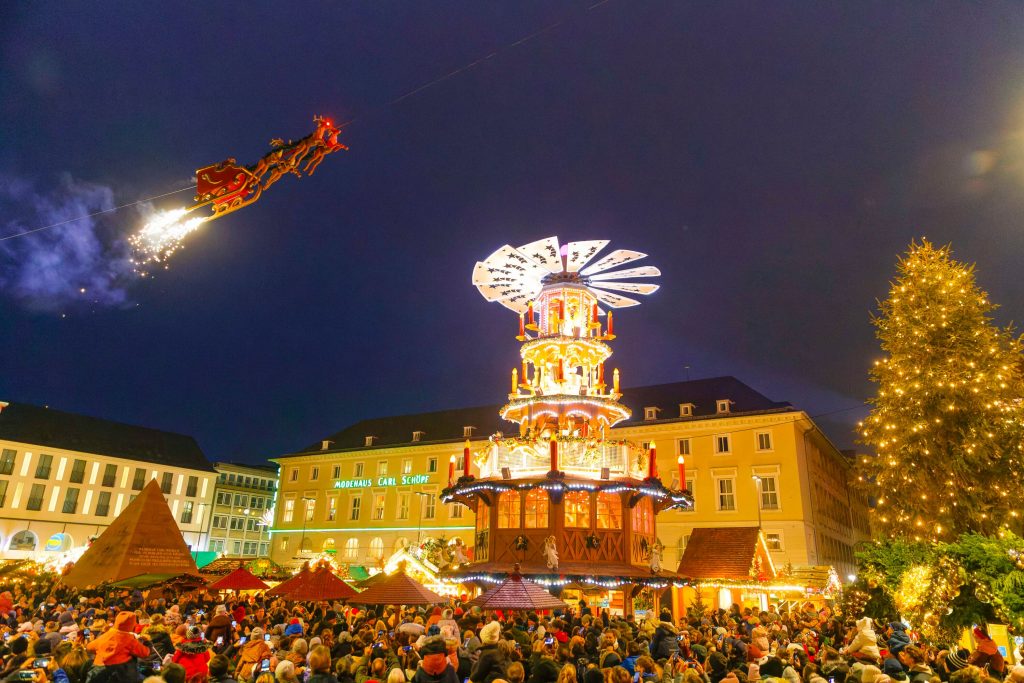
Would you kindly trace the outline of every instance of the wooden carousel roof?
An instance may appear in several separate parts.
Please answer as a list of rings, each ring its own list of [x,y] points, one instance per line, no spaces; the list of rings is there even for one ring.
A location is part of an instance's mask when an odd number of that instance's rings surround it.
[[[567,607],[566,603],[550,594],[546,589],[530,580],[524,579],[520,573],[514,572],[508,578],[490,590],[469,602],[468,606],[478,606],[483,609],[528,610],[560,609]]]
[[[725,528],[697,528],[693,529],[677,571],[683,578],[696,579],[749,580],[752,564],[756,554],[764,554],[765,567],[771,567],[771,561],[766,549],[760,539],[758,527],[729,527]]]
[[[410,577],[406,575],[404,571],[399,571],[360,593],[352,602],[370,605],[386,604],[399,605],[426,605],[444,602],[445,598],[425,587]]]
[[[520,569],[520,573],[527,578],[535,576],[556,576],[591,577],[604,580],[612,578],[633,579],[656,579],[669,581],[681,579],[676,573],[663,568],[657,575],[653,575],[649,567],[633,565],[625,563],[585,562],[562,561],[556,570],[552,570],[542,565],[523,565]],[[515,570],[516,562],[483,562],[464,565],[457,570],[444,573],[448,577],[457,579],[461,576],[471,576],[475,574],[508,575]]]

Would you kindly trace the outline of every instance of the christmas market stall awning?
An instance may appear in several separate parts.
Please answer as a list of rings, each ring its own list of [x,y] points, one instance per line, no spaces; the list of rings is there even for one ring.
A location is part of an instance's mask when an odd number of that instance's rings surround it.
[[[246,558],[236,556],[232,557],[222,557],[202,566],[202,574],[213,576],[225,576],[240,566],[244,566],[252,575],[265,580],[282,581],[291,577],[292,573],[269,558]]]
[[[776,572],[762,535],[757,527],[731,527],[727,528],[697,528],[693,529],[676,573],[691,582],[704,583],[719,581],[770,581],[775,578]]]
[[[374,605],[386,604],[391,605],[423,605],[438,604],[444,602],[445,598],[423,586],[400,570],[359,594],[352,602],[359,604]]]
[[[350,599],[358,595],[357,591],[335,575],[328,567],[323,566],[305,575],[302,580],[291,585],[283,595],[289,599],[298,602],[328,600],[339,600]]]
[[[353,565],[348,568],[350,579],[356,582],[361,582],[366,580],[372,578],[365,566]]]
[[[249,590],[267,590],[269,586],[246,569],[240,566],[230,573],[208,585],[207,588],[212,591],[223,590],[232,590],[236,591]]]
[[[312,572],[307,562],[305,563],[298,573],[267,591],[267,596],[282,596],[287,595],[288,591],[296,589]]]
[[[539,585],[522,577],[517,567],[509,577],[490,590],[469,602],[467,606],[477,606],[486,610],[532,610],[561,609],[567,606],[565,602],[555,597]]]

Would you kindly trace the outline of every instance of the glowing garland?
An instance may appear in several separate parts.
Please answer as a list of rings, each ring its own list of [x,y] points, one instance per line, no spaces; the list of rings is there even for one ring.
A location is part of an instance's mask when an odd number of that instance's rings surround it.
[[[666,488],[657,480],[649,480],[636,484],[626,484],[619,482],[611,482],[604,484],[583,483],[575,482],[566,483],[548,480],[508,484],[494,482],[458,483],[441,491],[442,503],[453,503],[457,495],[469,495],[483,491],[491,493],[500,493],[513,490],[524,491],[538,488],[548,491],[577,491],[582,490],[608,493],[635,492],[660,500],[670,499],[673,503],[664,509],[674,509],[678,507],[689,508],[692,504],[692,497],[686,494],[674,492]]]

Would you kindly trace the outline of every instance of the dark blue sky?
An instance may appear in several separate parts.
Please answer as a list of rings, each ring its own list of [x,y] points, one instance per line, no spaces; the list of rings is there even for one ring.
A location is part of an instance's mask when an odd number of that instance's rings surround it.
[[[231,156],[252,163],[271,137],[297,138],[309,132],[313,113],[358,119],[344,134],[352,152],[329,157],[312,178],[285,178],[255,206],[206,227],[158,278],[131,285],[125,305],[77,304],[42,307],[7,289],[0,293],[0,397],[194,434],[210,458],[257,460],[297,448],[364,417],[501,401],[517,349],[513,315],[483,300],[469,283],[473,263],[506,242],[517,244],[556,234],[563,240],[609,238],[614,246],[647,251],[663,272],[662,290],[616,318],[615,358],[627,386],[692,378],[732,373],[776,400],[789,400],[813,414],[848,409],[870,394],[866,371],[877,352],[868,316],[885,292],[897,255],[915,235],[953,244],[958,257],[979,263],[979,281],[1002,306],[1000,323],[1024,318],[1024,16],[1018,3],[811,3],[611,1],[588,12],[588,2],[92,3],[63,1],[8,4],[0,33],[0,182],[7,186],[3,235],[75,212],[65,207],[67,179],[109,187],[116,204],[182,187],[195,168]],[[559,27],[389,108],[381,104],[564,17]],[[94,226],[108,237],[133,229],[139,215],[128,209]],[[833,439],[847,445],[854,410],[827,420]],[[27,264],[11,239],[6,244],[6,281]]]

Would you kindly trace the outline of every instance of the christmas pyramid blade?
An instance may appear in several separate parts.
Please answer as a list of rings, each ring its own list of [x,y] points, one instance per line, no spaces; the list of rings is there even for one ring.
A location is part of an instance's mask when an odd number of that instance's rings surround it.
[[[566,272],[572,273],[576,273],[610,242],[608,240],[592,240],[588,241],[571,242],[566,245]]]
[[[627,263],[646,258],[647,254],[631,250],[622,249],[618,249],[607,255],[595,263],[580,271],[580,275],[585,276],[597,273],[614,268],[618,267]]]
[[[609,292],[593,289],[591,289],[594,295],[602,302],[613,308],[624,308],[639,305],[640,301]]]
[[[590,288],[599,288],[605,290],[611,290],[624,292],[633,294],[646,295],[652,294],[660,288],[660,285],[653,284],[637,283],[599,282],[590,284]]]
[[[518,247],[518,251],[544,267],[549,273],[558,273],[562,271],[562,266],[559,254],[559,244],[557,236],[553,236]]]
[[[661,272],[657,267],[651,266],[643,266],[619,271],[607,272],[597,274],[589,277],[590,281],[616,280],[637,277],[653,277],[660,276]]]

